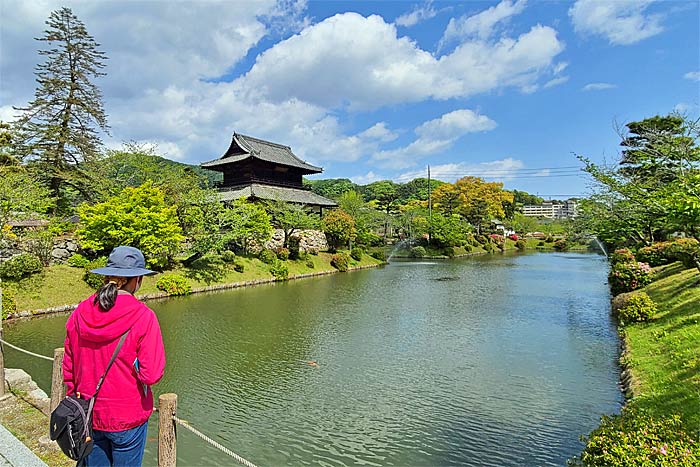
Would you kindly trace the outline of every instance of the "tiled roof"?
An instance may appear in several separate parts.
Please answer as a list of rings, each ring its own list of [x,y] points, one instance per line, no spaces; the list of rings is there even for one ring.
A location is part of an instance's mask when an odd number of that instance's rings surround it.
[[[224,155],[219,159],[200,164],[205,168],[211,168],[215,170],[220,166],[241,161],[251,157],[261,160],[287,166],[299,168],[310,173],[318,173],[322,172],[322,168],[314,166],[303,161],[293,154],[290,147],[248,136],[234,133],[230,147]]]
[[[251,184],[227,189],[223,189],[219,191],[220,201],[231,201],[242,197],[249,198],[251,197],[261,199],[274,200],[311,205],[317,205],[327,207],[334,207],[338,205],[334,201],[307,190],[293,188],[259,184]]]

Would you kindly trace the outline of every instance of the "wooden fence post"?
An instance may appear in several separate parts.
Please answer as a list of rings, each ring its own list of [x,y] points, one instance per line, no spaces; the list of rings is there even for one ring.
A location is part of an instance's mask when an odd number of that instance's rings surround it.
[[[63,379],[63,374],[62,365],[65,349],[62,347],[54,349],[54,355],[52,375],[51,394],[49,413],[51,413],[59,404],[62,399],[65,398],[66,392],[66,388]]]
[[[0,342],[0,397],[5,396],[5,379],[4,356],[4,350],[2,345]],[[2,326],[2,284],[0,279],[0,339],[3,339]]]
[[[177,395],[172,393],[168,393],[159,395],[159,402],[158,409],[159,413],[158,446],[158,467],[176,467],[176,443],[175,422],[173,418],[177,412]]]

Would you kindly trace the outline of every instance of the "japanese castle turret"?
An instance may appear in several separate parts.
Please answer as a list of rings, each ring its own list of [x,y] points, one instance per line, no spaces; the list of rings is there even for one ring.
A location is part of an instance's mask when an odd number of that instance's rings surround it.
[[[306,163],[293,154],[290,147],[248,136],[234,133],[230,147],[221,158],[201,164],[201,167],[223,173],[223,181],[218,186],[221,201],[230,201],[243,197],[249,199],[276,200],[306,205],[321,213],[323,208],[331,208],[338,205],[334,201],[316,194],[303,186],[302,177],[309,174],[322,173],[322,168]]]

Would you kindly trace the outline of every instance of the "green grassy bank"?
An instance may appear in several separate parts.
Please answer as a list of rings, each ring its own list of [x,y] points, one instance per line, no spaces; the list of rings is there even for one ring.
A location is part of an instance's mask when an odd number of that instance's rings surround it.
[[[94,292],[83,279],[84,269],[61,265],[55,265],[44,268],[42,272],[16,282],[3,280],[2,287],[14,295],[18,311],[31,311],[79,303]],[[270,266],[257,258],[240,256],[235,260],[244,266],[243,272],[238,272],[230,267],[223,267],[219,264],[212,264],[211,267],[187,268],[182,267],[145,277],[139,295],[144,295],[162,293],[156,287],[156,283],[163,274],[178,274],[184,276],[193,290],[219,285],[236,284],[258,280],[270,280],[274,278],[270,271]],[[323,252],[316,255],[309,255],[308,259],[296,261],[292,260],[285,261],[289,271],[289,278],[304,274],[338,272],[330,263],[332,254]],[[360,261],[350,259],[349,268],[362,268],[380,265],[382,262],[365,253]]]
[[[700,273],[695,269],[684,269],[681,263],[674,263],[656,270],[657,279],[643,290],[657,303],[659,311],[650,322],[626,326],[622,331],[627,350],[622,362],[632,373],[632,404],[657,416],[680,414],[685,430],[696,438],[700,438]]]

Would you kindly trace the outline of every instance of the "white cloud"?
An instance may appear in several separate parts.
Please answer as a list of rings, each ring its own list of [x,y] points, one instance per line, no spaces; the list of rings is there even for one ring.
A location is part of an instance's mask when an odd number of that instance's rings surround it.
[[[524,86],[551,72],[553,60],[564,48],[552,28],[537,25],[516,39],[504,38],[492,45],[480,41],[463,43],[451,54],[437,59],[406,37],[398,38],[395,26],[374,15],[366,18],[356,13],[345,13],[336,15],[306,29],[299,34],[277,44],[260,55],[251,70],[235,83],[243,89],[252,90],[260,97],[275,103],[295,98],[326,108],[348,107],[352,110],[372,109],[394,104],[468,96],[506,86]]]
[[[602,83],[590,83],[586,85],[581,89],[584,91],[595,91],[611,89],[616,88],[617,86],[613,84],[609,83],[605,83],[601,82]]]
[[[562,76],[560,77],[554,78],[543,85],[543,88],[548,88],[553,87],[566,82],[569,80],[569,76]]]
[[[372,171],[370,171],[364,175],[358,175],[349,177],[352,182],[358,185],[364,185],[372,183],[381,180],[386,179],[376,174]]]
[[[661,24],[662,16],[658,14],[650,14],[644,12],[655,0],[619,0],[611,1],[589,0],[578,0],[569,10],[569,15],[573,23],[576,32],[582,34],[591,34],[600,35],[607,38],[610,44],[617,45],[630,45],[658,34],[664,30]]]
[[[524,168],[524,163],[519,160],[511,158],[505,158],[505,159],[487,162],[468,163],[464,162],[430,166],[431,178],[451,183],[465,176],[475,176],[487,180],[503,181],[512,179],[520,169]],[[401,173],[395,180],[399,182],[404,182],[412,180],[416,178],[426,176],[425,169]]]
[[[700,81],[700,71],[693,71],[685,74],[684,77],[686,79],[694,81]]]
[[[13,121],[16,117],[16,111],[10,106],[4,105],[6,106],[0,106],[0,121],[4,122],[8,122]]]
[[[440,48],[450,43],[467,39],[472,39],[476,38],[484,40],[488,39],[495,33],[495,29],[497,25],[522,12],[526,5],[526,0],[519,0],[515,1],[507,0],[503,0],[497,5],[475,15],[470,16],[466,15],[456,19],[452,17],[447,27],[440,42]]]
[[[394,21],[397,26],[409,27],[432,18],[436,16],[438,12],[432,7],[432,2],[429,2],[422,6],[416,6],[412,12],[403,14]]]
[[[447,150],[461,137],[469,133],[493,130],[497,126],[496,122],[485,116],[467,109],[463,109],[444,114],[439,118],[425,122],[415,129],[418,138],[406,146],[397,149],[378,151],[373,155],[373,159],[379,162],[380,166],[397,169],[401,169],[413,166],[418,159]]]

